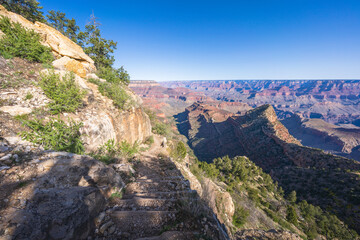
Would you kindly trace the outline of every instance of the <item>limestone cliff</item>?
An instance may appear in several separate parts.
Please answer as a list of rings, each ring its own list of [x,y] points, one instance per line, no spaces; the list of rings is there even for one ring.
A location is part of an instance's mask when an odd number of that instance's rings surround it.
[[[120,110],[114,107],[110,99],[101,95],[96,86],[87,81],[86,78],[97,78],[94,73],[96,70],[93,60],[85,54],[82,48],[53,28],[43,23],[38,22],[32,23],[20,15],[7,11],[4,7],[0,5],[0,16],[8,17],[11,21],[19,23],[28,29],[30,29],[40,34],[43,44],[50,47],[57,59],[52,64],[57,74],[64,75],[69,71],[76,73],[76,80],[79,86],[88,92],[84,101],[84,107],[72,114],[64,114],[61,116],[65,121],[70,118],[84,123],[82,130],[84,143],[87,151],[92,151],[110,139],[115,139],[120,142],[125,140],[131,143],[138,141],[141,142],[147,138],[151,133],[151,125],[148,117],[142,109],[142,100],[137,96],[128,88],[124,85],[123,87],[129,97],[129,101],[133,104],[125,110]],[[4,102],[1,111],[14,115],[24,114],[28,114],[44,106],[50,101],[43,93],[41,89],[37,85],[29,84],[22,84],[19,86],[2,89],[0,94]],[[17,68],[25,68],[24,75],[30,72],[36,72],[29,78],[36,82],[39,77],[40,66],[36,64],[32,64],[17,60],[8,60],[0,59],[4,64],[0,71],[5,76],[10,76],[15,73]],[[30,92],[32,93],[37,101],[32,103],[24,101],[25,95]],[[16,65],[11,69],[6,62]]]

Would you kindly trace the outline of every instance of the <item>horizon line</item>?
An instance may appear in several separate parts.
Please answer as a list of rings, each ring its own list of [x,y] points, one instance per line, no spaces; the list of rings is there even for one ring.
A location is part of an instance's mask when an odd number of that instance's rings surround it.
[[[359,79],[341,78],[333,78],[335,79],[328,78],[330,79],[325,78],[321,79],[323,78],[316,79],[316,78],[313,79],[310,78],[306,79],[198,79],[184,80],[178,79],[180,80],[147,80],[143,79],[143,80],[138,79],[130,80],[130,82],[133,81],[145,81],[164,82],[171,82],[182,81],[180,82],[187,81],[360,81],[360,77]]]

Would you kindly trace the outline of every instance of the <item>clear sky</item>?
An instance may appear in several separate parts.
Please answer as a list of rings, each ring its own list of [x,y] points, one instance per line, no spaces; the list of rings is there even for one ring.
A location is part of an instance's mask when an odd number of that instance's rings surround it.
[[[53,9],[65,12],[68,18],[75,18],[80,26],[86,25],[92,10],[99,19],[104,37],[118,42],[118,47],[115,54],[116,60],[115,66],[124,65],[133,80],[163,80],[237,79],[360,79],[360,0],[216,0],[120,0],[114,1],[102,0],[39,0],[45,11]]]

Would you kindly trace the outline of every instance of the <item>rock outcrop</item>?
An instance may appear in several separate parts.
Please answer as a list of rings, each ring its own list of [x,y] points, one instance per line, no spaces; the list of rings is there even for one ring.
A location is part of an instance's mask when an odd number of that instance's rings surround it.
[[[74,113],[63,113],[60,117],[67,122],[70,118],[83,123],[83,127],[81,128],[82,136],[87,151],[94,151],[101,145],[105,143],[110,139],[114,139],[119,142],[126,141],[130,143],[141,142],[151,135],[151,123],[146,113],[142,110],[141,99],[125,86],[123,86],[129,97],[129,101],[132,106],[125,110],[119,110],[113,104],[112,100],[102,95],[98,90],[98,86],[89,82],[75,74],[75,80],[79,86],[87,92],[84,102],[84,106]],[[17,81],[16,72],[22,70],[22,76],[25,80],[21,85],[11,88],[11,84],[0,92],[1,99],[3,100],[1,108],[2,112],[14,115],[28,114],[34,111],[45,108],[51,100],[46,97],[40,87],[31,83],[38,81],[39,73],[29,74],[33,69],[37,69],[37,64],[28,63],[18,59],[14,60],[5,60],[12,63],[13,68],[7,67],[0,69],[0,72],[9,78],[1,81]],[[55,73],[63,76],[67,74],[67,70],[54,69]],[[31,92],[32,98],[27,100],[24,98]],[[43,75],[49,73],[49,70],[42,70]]]
[[[190,145],[199,159],[205,161],[212,161],[215,157],[230,156],[246,156],[274,178],[287,191],[297,190],[299,199],[305,199],[309,202],[327,209],[331,209],[344,221],[358,231],[359,216],[355,212],[360,208],[358,198],[354,198],[354,193],[360,193],[358,175],[360,168],[360,163],[352,160],[325,153],[323,151],[302,146],[298,140],[293,137],[277,118],[274,108],[270,105],[265,105],[254,109],[242,116],[232,116],[228,111],[225,115],[224,110],[212,108],[202,104],[195,103],[179,116],[179,130],[188,137]],[[230,115],[228,119],[224,120],[224,116]],[[345,210],[350,207],[351,211]],[[346,186],[342,183],[346,182]]]
[[[56,61],[55,66],[60,60],[63,64],[62,65],[69,71],[73,71],[82,77],[85,77],[87,73],[95,72],[96,70],[93,60],[88,56],[84,53],[83,49],[61,33],[55,29],[43,23],[39,22],[33,23],[26,19],[20,15],[6,10],[3,6],[0,5],[0,16],[8,17],[12,22],[20,23],[24,27],[30,30],[34,30],[36,32],[40,34],[41,38],[42,44],[51,48],[52,51],[56,58],[61,59]]]
[[[17,140],[13,138],[10,142],[6,140],[0,141],[0,217],[0,235],[2,239],[85,239],[94,229],[94,218],[105,208],[106,200],[113,193],[121,191],[124,186],[122,179],[112,168],[88,156],[83,156],[62,152],[43,151],[41,148],[37,148],[28,143]]]

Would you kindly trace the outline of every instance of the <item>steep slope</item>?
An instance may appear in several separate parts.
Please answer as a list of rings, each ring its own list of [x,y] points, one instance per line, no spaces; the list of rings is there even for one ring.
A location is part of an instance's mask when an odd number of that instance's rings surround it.
[[[358,231],[359,222],[360,192],[358,175],[360,170],[360,164],[352,160],[328,154],[318,150],[302,146],[277,119],[274,109],[271,105],[265,105],[250,111],[243,116],[231,116],[225,120],[216,116],[225,116],[222,110],[208,115],[207,107],[200,104],[195,104],[190,107],[178,118],[181,122],[179,128],[189,139],[189,143],[200,160],[211,162],[213,158],[227,155],[232,156],[244,155],[248,157],[265,171],[269,173],[288,192],[296,190],[301,200],[305,199],[312,203],[335,213],[350,226]]]
[[[328,123],[321,119],[306,119],[302,117],[295,113],[292,117],[282,120],[282,122],[287,128],[292,135],[298,139],[301,140],[302,144],[310,147],[319,148],[331,153],[342,156],[354,159],[360,161],[360,154],[359,150],[360,138],[360,128],[353,126],[349,127],[349,126],[344,127],[338,126]]]

